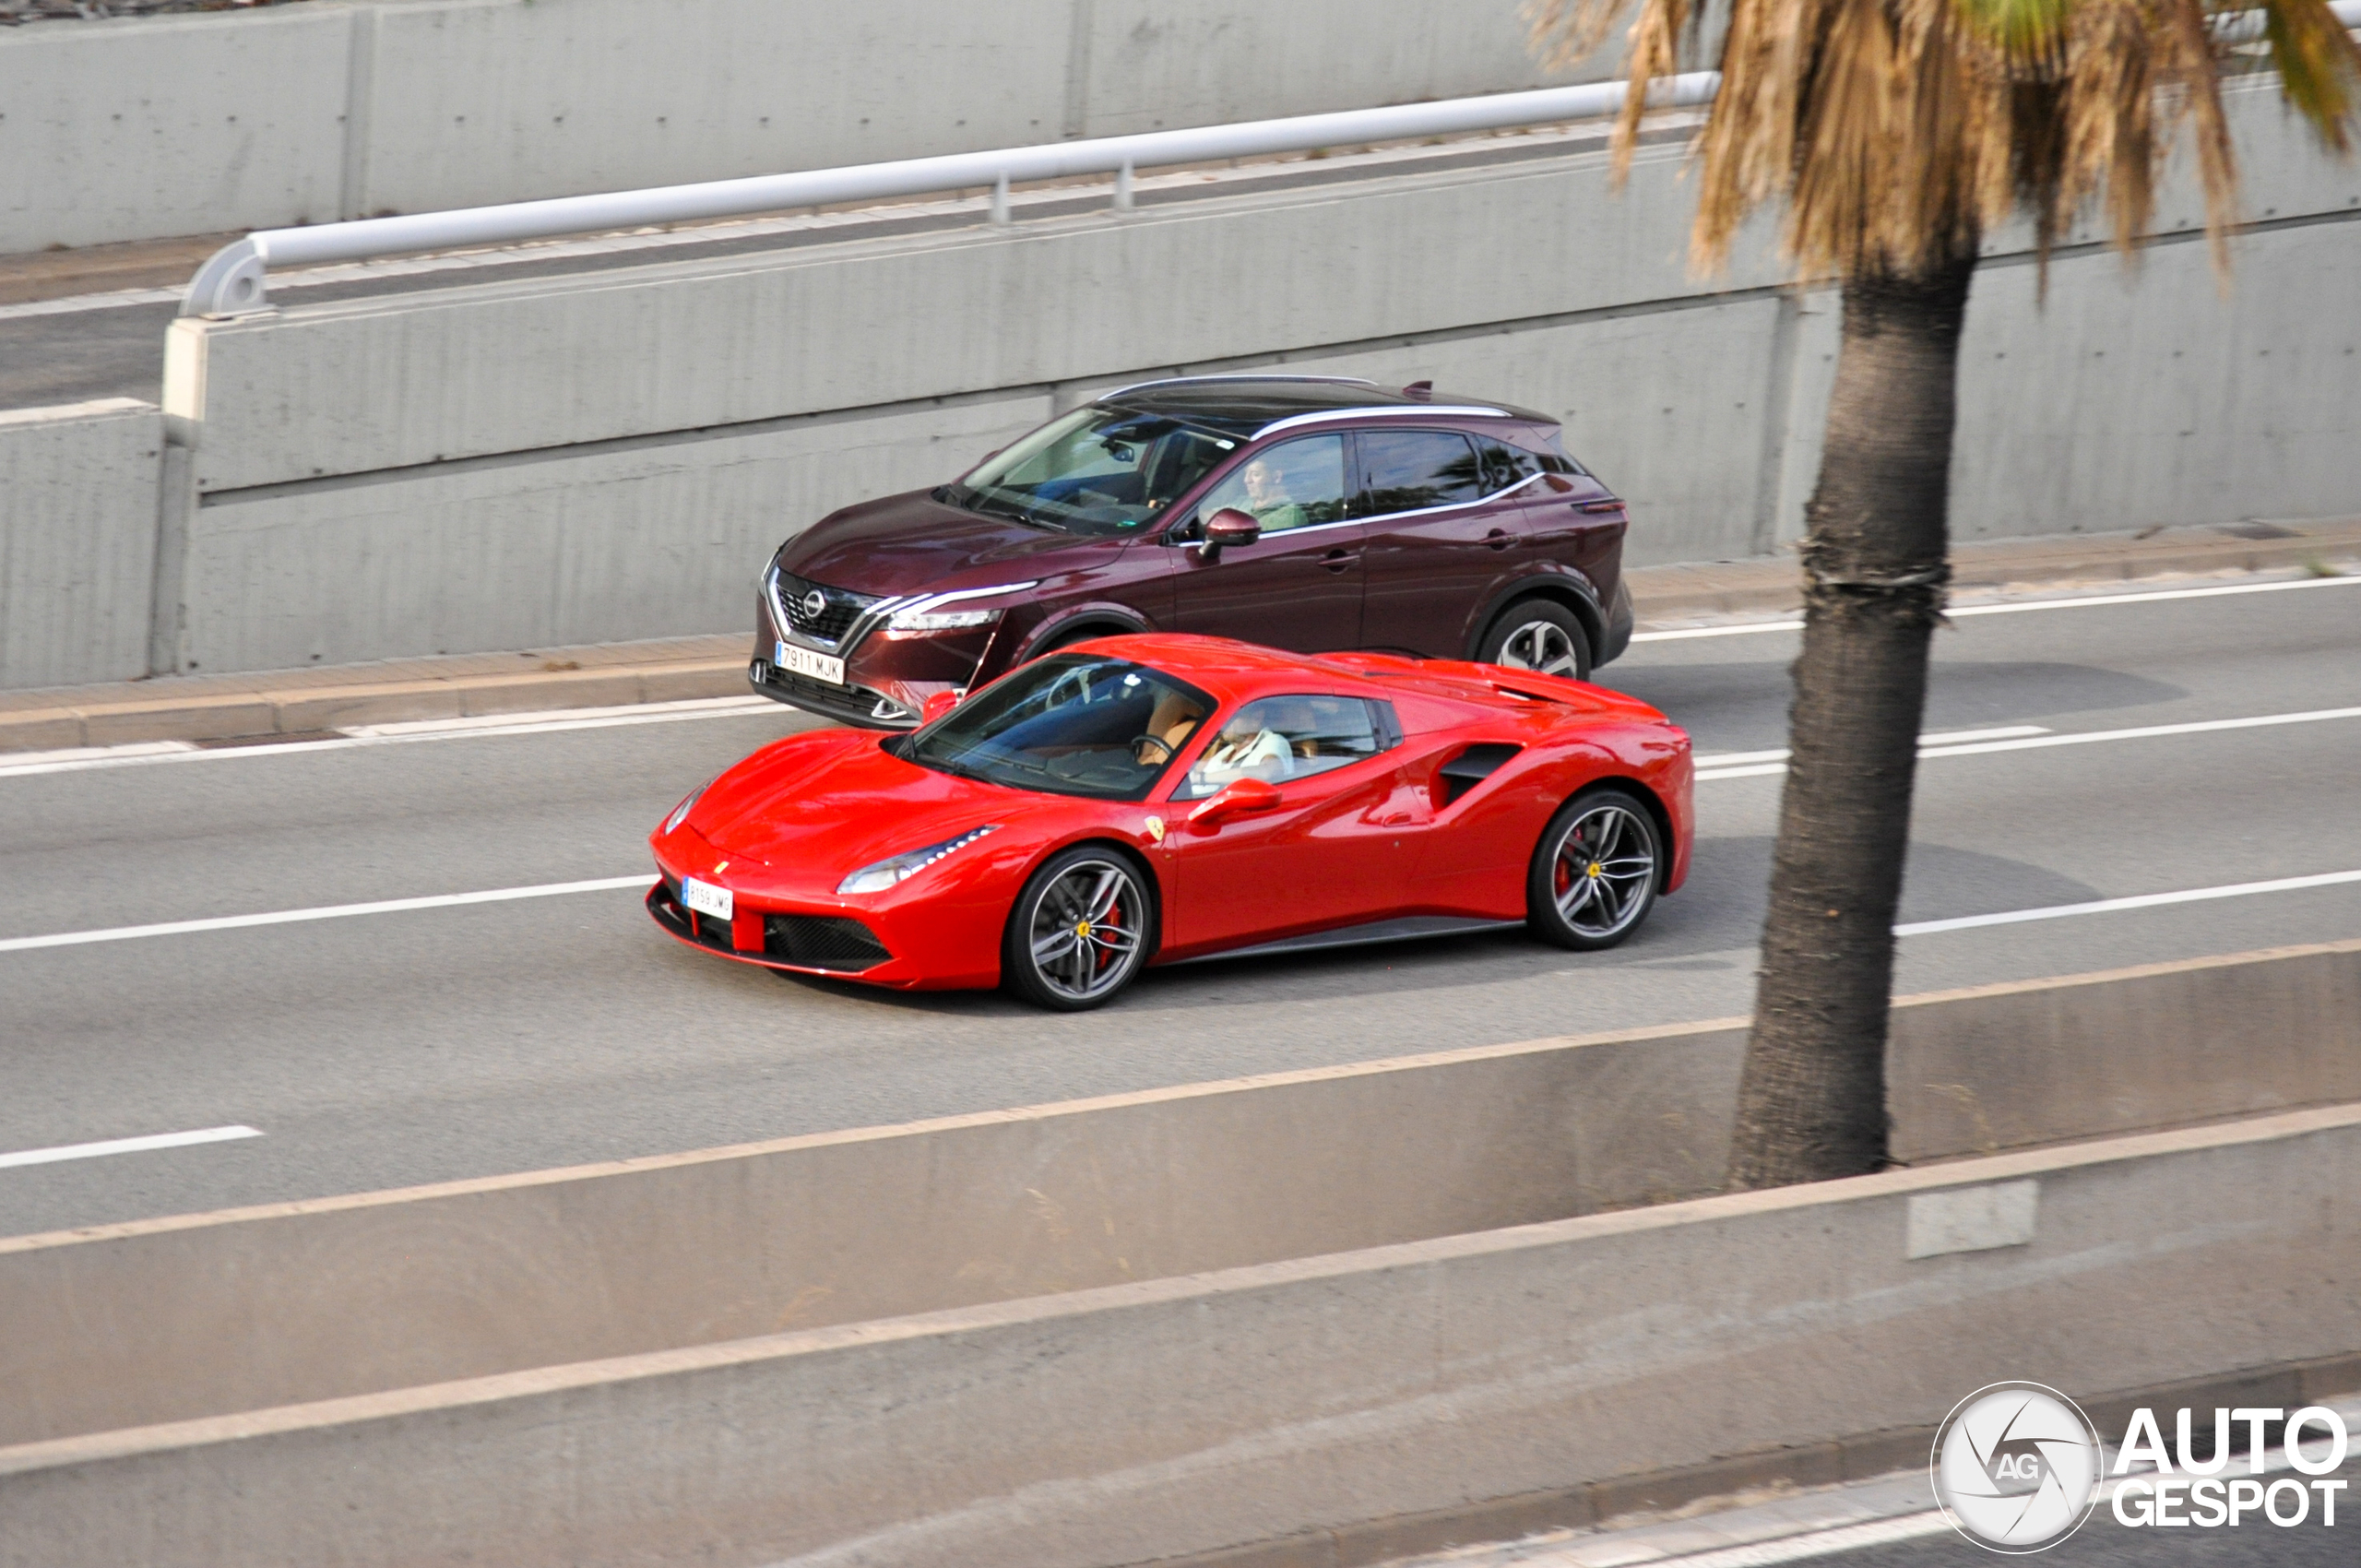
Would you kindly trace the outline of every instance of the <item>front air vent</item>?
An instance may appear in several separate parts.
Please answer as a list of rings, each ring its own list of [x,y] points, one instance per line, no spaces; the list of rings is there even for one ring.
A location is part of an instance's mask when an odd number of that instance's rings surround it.
[[[1442,798],[1442,804],[1447,807],[1497,770],[1523,748],[1508,743],[1479,743],[1466,748],[1443,763],[1438,771]]]

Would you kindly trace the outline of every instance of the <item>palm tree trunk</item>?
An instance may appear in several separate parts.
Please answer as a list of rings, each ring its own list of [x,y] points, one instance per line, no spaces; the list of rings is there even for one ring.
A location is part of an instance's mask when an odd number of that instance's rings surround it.
[[[1794,674],[1791,744],[1762,947],[1755,1016],[1741,1078],[1728,1186],[1742,1191],[1878,1170],[1888,1158],[1884,1063],[1895,915],[1900,897],[1931,632],[1940,617],[1947,566],[1947,507],[1958,347],[1975,258],[1972,246],[1917,275],[1858,274],[1845,284],[1842,341],[1818,486],[1807,508],[1805,627]]]

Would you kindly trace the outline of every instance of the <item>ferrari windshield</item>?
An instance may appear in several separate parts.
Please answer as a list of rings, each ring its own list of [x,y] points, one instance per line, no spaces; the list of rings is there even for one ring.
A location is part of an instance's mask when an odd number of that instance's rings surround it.
[[[892,744],[901,759],[935,770],[1014,788],[1117,800],[1141,800],[1216,704],[1206,694],[1144,666],[1110,657],[1072,652],[1028,663],[954,708],[933,723]]]
[[[949,499],[968,508],[1074,532],[1122,535],[1150,523],[1240,443],[1234,437],[1187,424],[1166,415],[1087,405],[1049,423],[984,462],[949,492]]]

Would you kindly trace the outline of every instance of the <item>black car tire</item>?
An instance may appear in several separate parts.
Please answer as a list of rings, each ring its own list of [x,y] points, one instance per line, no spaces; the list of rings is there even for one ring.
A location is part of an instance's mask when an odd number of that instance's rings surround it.
[[[1581,793],[1555,814],[1536,846],[1528,873],[1528,925],[1538,937],[1572,950],[1599,950],[1620,944],[1646,920],[1666,871],[1666,846],[1653,813],[1635,795],[1607,786]]]
[[[1547,599],[1530,598],[1514,602],[1498,615],[1477,647],[1477,661],[1530,670],[1587,681],[1593,667],[1590,640],[1580,620],[1566,607]]]
[[[1031,874],[1013,906],[1004,932],[1002,960],[1003,984],[1016,996],[1046,1009],[1073,1012],[1103,1006],[1132,983],[1155,950],[1158,932],[1156,901],[1147,874],[1124,853],[1108,845],[1083,844],[1053,855]]]

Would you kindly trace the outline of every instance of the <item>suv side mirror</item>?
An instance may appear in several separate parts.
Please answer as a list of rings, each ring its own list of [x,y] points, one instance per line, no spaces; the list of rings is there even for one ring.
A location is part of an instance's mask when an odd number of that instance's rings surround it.
[[[1275,786],[1263,779],[1248,778],[1235,780],[1192,808],[1185,821],[1193,830],[1210,832],[1225,818],[1236,814],[1271,810],[1280,804],[1280,793]]]
[[[1225,508],[1216,512],[1202,525],[1204,558],[1209,561],[1217,560],[1221,549],[1227,546],[1240,546],[1253,543],[1260,537],[1260,521],[1248,513],[1233,508]]]
[[[930,724],[951,711],[960,702],[962,694],[955,690],[944,690],[931,694],[924,699],[920,712],[920,725]]]

